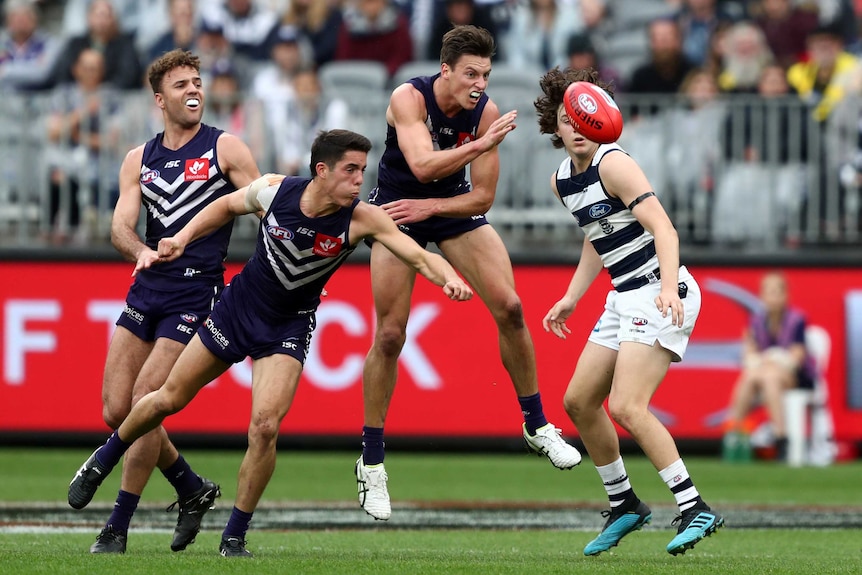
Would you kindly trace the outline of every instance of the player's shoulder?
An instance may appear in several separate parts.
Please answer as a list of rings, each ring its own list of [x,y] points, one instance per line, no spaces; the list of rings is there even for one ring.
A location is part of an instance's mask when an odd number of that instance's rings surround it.
[[[143,160],[144,152],[147,145],[146,143],[137,146],[129,150],[126,154],[124,161],[124,163],[136,163],[140,164]]]
[[[234,150],[243,148],[247,148],[247,146],[242,139],[237,136],[236,135],[226,131],[222,131],[218,136],[217,141],[220,148],[224,148],[226,145],[228,150]]]

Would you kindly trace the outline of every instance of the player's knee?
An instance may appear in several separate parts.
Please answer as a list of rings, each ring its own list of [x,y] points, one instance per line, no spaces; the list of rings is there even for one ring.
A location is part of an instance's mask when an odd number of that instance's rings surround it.
[[[116,429],[130,413],[131,406],[128,402],[116,401],[112,401],[108,400],[103,402],[103,407],[102,414],[103,420],[110,429]]]
[[[573,394],[567,392],[563,398],[563,407],[567,414],[573,422],[577,421],[583,412],[585,407],[578,397]]]
[[[608,410],[611,418],[627,431],[631,433],[632,430],[636,425],[644,410],[640,407],[629,401],[622,399],[611,397],[608,402]]]
[[[249,428],[248,437],[250,445],[264,446],[272,444],[277,440],[280,424],[278,418],[273,415],[260,414],[252,418]]]
[[[525,326],[522,303],[519,297],[513,293],[511,297],[504,301],[496,310],[495,317],[498,324],[501,329],[517,330],[521,329]]]
[[[583,420],[588,414],[593,413],[597,406],[590,403],[585,395],[573,393],[568,391],[564,394],[563,401],[563,407],[569,417],[576,425]],[[600,403],[597,408],[602,408]]]
[[[406,331],[400,326],[394,326],[378,325],[375,337],[375,346],[378,352],[386,356],[396,356],[400,354],[406,340]]]

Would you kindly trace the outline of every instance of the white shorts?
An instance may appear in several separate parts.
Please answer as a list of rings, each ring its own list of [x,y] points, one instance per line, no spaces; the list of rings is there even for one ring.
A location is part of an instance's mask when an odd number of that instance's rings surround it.
[[[679,273],[680,292],[685,291],[683,299],[684,319],[682,327],[673,326],[671,315],[663,318],[654,301],[661,291],[660,279],[634,290],[624,292],[610,291],[607,296],[604,311],[587,340],[603,346],[618,351],[621,342],[626,341],[641,343],[651,346],[657,341],[664,348],[672,353],[674,363],[682,360],[701,308],[701,289],[685,266],[680,266]]]

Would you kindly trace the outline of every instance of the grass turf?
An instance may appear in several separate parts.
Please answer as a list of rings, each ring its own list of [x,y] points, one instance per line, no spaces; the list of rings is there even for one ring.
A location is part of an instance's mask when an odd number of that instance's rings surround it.
[[[251,564],[243,560],[227,560],[216,555],[220,532],[206,529],[195,544],[182,553],[170,553],[168,532],[133,532],[125,556],[93,556],[85,551],[95,538],[95,530],[31,532],[0,528],[0,573],[91,574],[95,572],[121,572],[125,575],[160,573],[210,574],[254,571],[258,575],[282,573],[421,574],[458,573],[463,575],[525,573],[656,574],[759,573],[859,573],[862,569],[862,547],[857,530],[745,529],[726,527],[680,558],[667,555],[665,546],[674,534],[668,525],[653,525],[626,538],[619,547],[598,557],[584,557],[581,550],[596,532],[560,530],[395,530],[372,522],[368,529],[295,531],[249,530],[249,547],[256,555]],[[601,506],[606,499],[596,473],[588,461],[572,471],[558,472],[542,459],[511,454],[474,455],[454,454],[419,454],[391,452],[387,459],[392,501],[447,502],[561,503],[584,502]],[[687,465],[700,491],[712,505],[815,506],[827,510],[862,506],[858,485],[862,464],[856,463],[829,467],[792,469],[771,463],[728,465],[711,458],[686,458]],[[356,452],[280,452],[276,472],[261,505],[292,501],[356,502],[352,470]],[[0,502],[7,505],[31,502],[65,505],[67,484],[89,450],[0,448]],[[225,493],[219,507],[230,506],[235,494],[235,478],[243,453],[232,451],[188,451],[184,455],[197,471],[220,482]],[[641,499],[671,505],[673,500],[649,462],[641,457],[626,457],[627,468]],[[173,500],[173,492],[158,473],[145,491],[142,506]],[[94,501],[109,505],[117,493],[120,473],[116,469],[99,491]]]
[[[395,504],[399,501],[560,502],[604,502],[606,497],[596,471],[587,458],[578,468],[567,471],[555,470],[546,460],[516,453],[483,455],[408,453],[388,453],[386,462],[390,493]],[[862,506],[858,484],[862,471],[862,462],[819,468],[791,468],[769,462],[746,464],[727,464],[715,458],[685,458],[687,467],[700,492],[710,504]],[[281,501],[353,501],[355,490],[353,467],[358,452],[279,452],[275,474],[266,491],[262,503]],[[3,479],[0,483],[0,502],[56,502],[65,504],[68,484],[77,469],[90,454],[90,450],[0,448],[0,467]],[[183,454],[195,471],[222,484],[223,501],[233,499],[236,491],[236,476],[243,453],[239,451],[188,451]],[[627,471],[640,498],[648,502],[673,504],[670,493],[650,463],[644,457],[626,457]],[[172,501],[176,495],[157,470],[144,493],[142,503]],[[104,481],[93,502],[112,503],[119,487],[120,473],[118,468]]]
[[[566,573],[663,575],[677,573],[692,575],[722,573],[745,574],[858,574],[860,565],[858,533],[851,531],[741,530],[723,529],[683,556],[672,557],[663,550],[671,536],[670,530],[645,530],[632,535],[611,552],[595,557],[584,557],[580,550],[591,534],[561,531],[391,531],[387,530],[266,532],[250,532],[248,548],[256,554],[252,560],[222,558],[216,554],[219,533],[201,532],[195,545],[180,553],[172,553],[167,546],[168,534],[160,533],[135,534],[125,556],[91,555],[85,551],[93,539],[92,533],[14,534],[0,533],[0,544],[4,550],[0,562],[3,573],[88,575],[103,572],[143,575],[156,573],[211,574],[252,572],[256,575],[273,575],[286,573],[319,574],[454,574],[465,575],[543,573]]]

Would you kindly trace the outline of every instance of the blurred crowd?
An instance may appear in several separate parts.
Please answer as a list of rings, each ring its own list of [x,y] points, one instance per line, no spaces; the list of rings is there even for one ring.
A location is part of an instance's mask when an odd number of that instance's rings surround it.
[[[345,124],[352,117],[352,93],[330,93],[321,78],[326,68],[345,61],[377,62],[385,68],[387,92],[400,72],[422,62],[430,72],[437,64],[441,36],[455,24],[478,24],[494,33],[499,47],[494,65],[518,70],[535,92],[540,72],[553,67],[595,67],[612,86],[628,118],[622,143],[653,169],[648,175],[671,208],[679,207],[692,217],[677,223],[714,239],[743,240],[763,229],[762,219],[736,221],[736,227],[717,226],[751,190],[770,189],[764,209],[775,217],[774,226],[793,228],[799,238],[810,224],[846,239],[860,231],[856,190],[862,182],[862,118],[856,98],[862,94],[862,41],[859,33],[862,0],[67,0],[3,0],[4,25],[0,39],[0,92],[44,98],[49,103],[44,122],[48,143],[48,208],[52,227],[60,213],[73,229],[82,219],[76,190],[105,175],[81,167],[102,160],[99,150],[136,144],[121,137],[129,122],[141,125],[142,134],[159,122],[147,112],[131,115],[123,107],[130,92],[151,98],[145,79],[147,64],[162,53],[179,46],[200,55],[208,98],[206,121],[243,137],[259,157],[261,169],[291,174],[303,173],[308,145],[317,130]],[[813,194],[813,188],[834,189],[836,194]],[[724,95],[749,95],[730,104]],[[682,105],[666,106],[669,94]],[[489,92],[495,98],[495,76],[493,72]],[[655,146],[655,132],[662,132],[661,146]],[[816,173],[801,172],[814,164]]]

